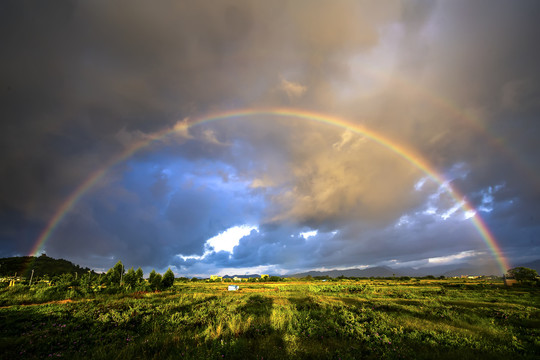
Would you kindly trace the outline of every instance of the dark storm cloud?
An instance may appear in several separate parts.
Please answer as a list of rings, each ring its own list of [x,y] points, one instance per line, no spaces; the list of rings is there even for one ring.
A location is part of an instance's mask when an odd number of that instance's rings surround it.
[[[123,128],[151,133],[194,111],[213,107],[251,104],[274,83],[278,82],[279,73],[289,68],[322,67],[328,56],[375,43],[376,35],[366,21],[356,21],[356,14],[346,4],[330,6],[322,2],[316,6],[310,3],[312,14],[307,16],[302,2],[275,4],[244,2],[221,2],[217,4],[200,4],[189,2],[167,2],[157,7],[146,2],[56,2],[53,6],[29,1],[25,2],[6,2],[2,4],[2,42],[7,50],[2,59],[2,116],[2,142],[5,156],[2,179],[11,191],[3,193],[3,201],[31,214],[43,203],[44,210],[50,211],[58,205],[57,198],[88,175],[87,169],[96,168],[102,160],[120,149],[114,135]],[[321,15],[328,26],[319,27]],[[326,30],[336,24],[337,28],[331,31]],[[375,11],[369,17],[379,17]]]
[[[120,257],[128,266],[165,267],[173,261],[178,254],[188,255],[202,253],[205,241],[230,227],[252,221],[256,221],[263,205],[260,198],[232,181],[228,183],[222,183],[220,178],[211,172],[203,174],[210,167],[214,170],[224,165],[218,163],[210,165],[186,162],[177,169],[168,169],[172,164],[167,161],[158,162],[155,158],[152,162],[131,161],[131,168],[124,173],[124,177],[84,198],[71,213],[67,215],[57,230],[58,240],[51,241],[47,249],[56,252],[70,250],[82,258],[81,263],[87,263],[80,254],[88,254],[95,255],[92,261],[96,264],[99,258],[101,266],[106,267],[112,257],[116,258]],[[156,186],[162,188],[156,197]]]
[[[475,113],[479,114],[480,126],[486,129],[485,136],[498,139],[500,148],[487,147],[484,142],[474,140],[464,146],[457,146],[461,153],[456,155],[466,158],[473,170],[459,187],[467,194],[477,193],[489,183],[493,186],[504,184],[503,188],[493,194],[493,211],[483,215],[501,243],[515,256],[517,248],[527,249],[538,254],[538,220],[533,217],[540,209],[539,157],[532,155],[538,152],[537,140],[539,133],[538,119],[540,108],[540,50],[534,43],[534,36],[539,30],[539,23],[535,20],[540,14],[540,5],[535,1],[526,1],[518,4],[510,2],[496,1],[486,6],[481,2],[470,5],[463,2],[442,3],[439,15],[433,20],[440,23],[447,50],[438,50],[434,56],[437,60],[431,63],[432,71],[437,73],[438,84],[451,94],[452,98],[465,109],[475,109]],[[436,70],[437,65],[443,67],[446,71]]]
[[[534,34],[539,33],[540,7],[536,1],[361,2],[294,1],[282,2],[222,1],[217,3],[121,1],[59,2],[5,1],[0,6],[0,40],[5,50],[0,63],[0,131],[2,155],[0,179],[1,255],[25,253],[58,208],[74,189],[107,161],[138,140],[209,111],[254,106],[291,106],[333,114],[364,125],[420,153],[477,207],[493,208],[480,213],[511,256],[519,259],[527,249],[538,249],[540,165],[538,161],[540,54]],[[225,253],[211,254],[202,262],[238,267],[263,265],[293,268],[377,263],[391,258],[410,261],[481,248],[469,226],[453,218],[442,222],[439,217],[452,207],[452,198],[429,198],[438,187],[428,184],[420,192],[412,189],[424,174],[391,152],[347,131],[301,121],[262,118],[252,122],[230,121],[199,127],[156,142],[133,157],[131,163],[119,164],[67,215],[46,247],[54,255],[88,260],[105,267],[122,255],[134,265],[165,266],[177,255],[203,255],[205,240],[230,226],[257,221],[262,230],[241,240],[230,259]],[[172,164],[185,161],[192,182],[165,172]],[[426,94],[444,101],[467,116],[457,116],[427,98]],[[466,164],[467,174],[461,177],[450,174],[456,164]],[[317,237],[306,240],[298,234],[306,229],[320,229]],[[415,227],[396,229],[396,224],[407,214]],[[436,206],[437,216],[423,214],[428,206]],[[486,191],[492,187],[491,201],[486,205]]]
[[[274,4],[245,2],[222,2],[218,4],[204,4],[169,2],[157,7],[146,2],[88,3],[67,1],[48,6],[31,2],[7,2],[2,5],[2,42],[10,49],[2,61],[2,79],[6,86],[2,95],[3,118],[11,119],[2,123],[4,155],[2,180],[3,184],[2,203],[4,208],[12,207],[24,220],[10,225],[36,229],[18,242],[30,243],[71,191],[109,158],[130,144],[117,135],[151,133],[172,124],[187,115],[213,108],[291,102],[275,93],[282,73],[288,76],[291,68],[295,76],[308,82],[314,97],[320,100],[324,98],[325,79],[340,69],[339,55],[374,45],[378,38],[370,22],[385,16],[385,6],[363,15],[352,2],[333,6],[323,2],[309,4],[311,12],[305,13],[305,3]],[[118,237],[136,238],[119,220],[118,228],[126,231]],[[139,236],[152,236],[154,230],[132,230]],[[200,248],[205,233],[200,233],[194,246]],[[197,150],[181,155],[200,157]],[[295,90],[294,82],[283,83]],[[86,227],[88,234],[99,234]],[[50,245],[52,249],[70,248]],[[326,26],[319,27],[322,17]]]

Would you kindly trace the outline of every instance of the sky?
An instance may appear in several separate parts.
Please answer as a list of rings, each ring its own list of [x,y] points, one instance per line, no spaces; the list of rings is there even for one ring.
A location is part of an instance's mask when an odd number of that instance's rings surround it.
[[[540,259],[540,48],[538,44],[540,9],[539,1],[225,1],[60,1],[17,1],[0,2],[0,140],[0,258],[43,253],[101,271],[121,260],[127,266],[164,271],[170,266],[178,276],[263,273],[286,274],[310,270],[390,266],[394,268],[421,268],[482,266],[486,272],[501,273],[501,264],[514,265]]]

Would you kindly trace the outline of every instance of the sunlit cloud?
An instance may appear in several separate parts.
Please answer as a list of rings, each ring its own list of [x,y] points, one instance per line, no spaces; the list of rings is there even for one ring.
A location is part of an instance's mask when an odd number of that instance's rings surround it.
[[[475,257],[481,255],[483,255],[483,252],[480,252],[472,250],[467,250],[469,251],[464,251],[459,253],[446,256],[436,257],[427,259],[430,264],[436,264],[438,265],[451,263],[455,262],[459,260],[464,260],[468,258]]]
[[[251,225],[238,225],[230,228],[211,238],[206,241],[206,246],[216,252],[221,251],[226,251],[230,253],[232,252],[235,246],[237,246],[241,238],[249,234],[253,231],[258,232],[258,227]]]
[[[307,240],[308,239],[311,237],[316,236],[318,232],[318,230],[313,230],[311,231],[301,232],[300,235],[301,236],[305,239]]]

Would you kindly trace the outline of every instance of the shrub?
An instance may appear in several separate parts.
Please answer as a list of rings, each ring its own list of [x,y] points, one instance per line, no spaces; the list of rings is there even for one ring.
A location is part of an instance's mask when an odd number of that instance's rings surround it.
[[[164,274],[162,279],[161,280],[161,287],[164,289],[170,288],[173,285],[174,281],[174,274],[171,270],[170,267]]]
[[[533,281],[537,279],[538,274],[536,270],[524,267],[518,267],[508,270],[508,272],[509,276],[514,278],[521,283],[526,282]]]
[[[162,277],[161,274],[157,273],[154,269],[150,275],[149,281],[152,289],[153,290],[160,290],[161,288]]]
[[[124,276],[123,281],[126,287],[133,289],[137,283],[136,273],[135,272],[132,266],[126,273]]]

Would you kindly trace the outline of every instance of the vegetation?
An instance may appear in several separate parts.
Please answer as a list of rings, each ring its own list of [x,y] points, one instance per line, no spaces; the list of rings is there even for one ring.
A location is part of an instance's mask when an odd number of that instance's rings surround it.
[[[54,259],[43,254],[38,257],[30,256],[3,258],[0,259],[0,276],[21,276],[25,278],[29,278],[32,270],[34,270],[33,278],[46,278],[47,279],[67,273],[75,274],[76,272],[80,276],[89,272],[90,268],[83,268],[68,261],[63,259]]]
[[[522,283],[525,282],[532,282],[537,280],[538,274],[536,270],[524,267],[517,267],[512,269],[508,270],[508,273],[510,277],[514,278],[518,281]]]
[[[276,282],[242,282],[239,291],[227,292],[227,284],[201,281],[176,281],[167,291],[151,291],[155,288],[164,288],[170,276],[168,271],[161,277],[155,271],[150,282],[143,280],[131,268],[123,277],[123,284],[116,285],[116,268],[97,282],[110,285],[97,286],[91,273],[77,279],[66,276],[51,286],[44,283],[4,287],[0,292],[0,343],[4,358],[39,359],[53,357],[76,359],[362,359],[457,359],[537,359],[540,355],[540,292],[537,286],[504,287],[501,280],[436,279],[410,280],[388,280],[376,279],[355,281],[346,279],[328,282],[320,280],[303,281],[291,280]]]

